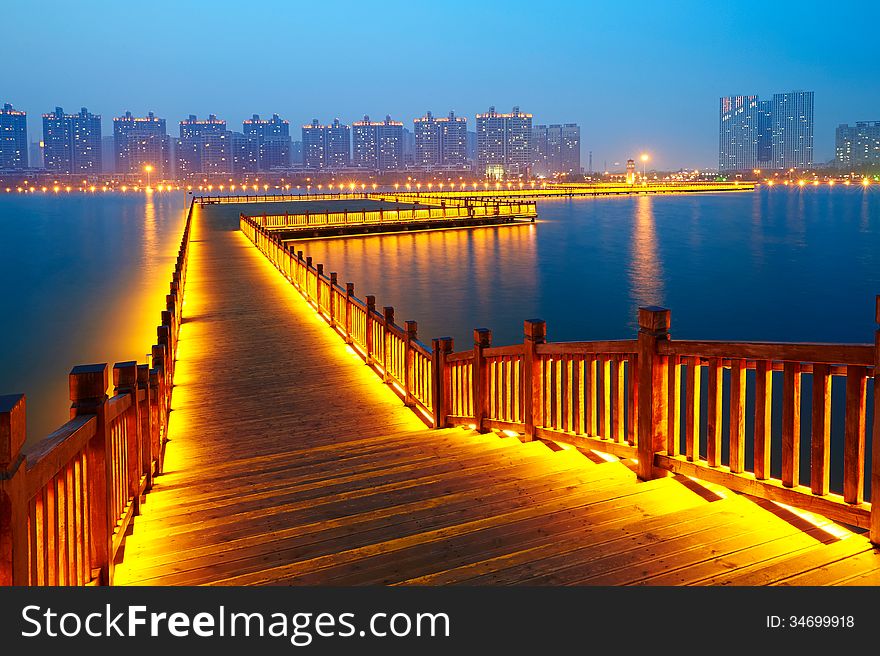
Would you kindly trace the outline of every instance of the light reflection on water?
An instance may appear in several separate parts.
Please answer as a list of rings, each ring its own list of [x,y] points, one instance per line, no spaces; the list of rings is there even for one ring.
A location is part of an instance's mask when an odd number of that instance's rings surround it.
[[[39,439],[69,418],[68,372],[78,364],[144,359],[155,340],[183,225],[183,203],[181,195],[107,194],[100,196],[0,196],[0,280],[4,281],[5,306],[0,327],[0,394],[26,393],[29,442]]]

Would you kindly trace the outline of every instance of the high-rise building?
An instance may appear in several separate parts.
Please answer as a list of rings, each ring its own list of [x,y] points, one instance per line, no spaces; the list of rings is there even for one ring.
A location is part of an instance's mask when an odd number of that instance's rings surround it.
[[[318,119],[313,119],[312,123],[302,127],[302,162],[305,167],[313,169],[338,169],[350,166],[351,160],[351,126],[341,124],[339,119],[335,119],[331,125],[320,125]]]
[[[532,128],[532,115],[520,112],[519,107],[514,107],[512,113],[508,114],[497,113],[494,107],[490,107],[489,112],[484,114],[478,114],[476,118],[477,138],[477,171],[484,176],[490,171],[502,171],[506,175],[528,175],[532,164],[532,150],[531,146]]]
[[[477,137],[476,132],[468,130],[466,140],[467,138],[466,155],[467,159],[470,163],[474,163],[476,161],[477,147]]]
[[[465,117],[456,117],[453,111],[446,117],[438,118],[433,116],[431,112],[427,112],[424,117],[414,119],[415,149],[415,165],[421,168],[449,167],[462,168],[467,164],[467,123]]]
[[[759,108],[761,103],[756,95],[750,96],[736,96],[724,97],[720,99],[719,145],[719,170],[724,172],[752,170],[758,167],[759,117]]]
[[[544,125],[533,126],[531,133],[532,159],[532,173],[547,177],[557,174],[564,174],[568,175],[580,173],[580,127],[575,124],[557,124],[548,126]]]
[[[813,164],[814,120],[814,92],[795,91],[787,93],[773,94],[771,111],[772,117],[772,167],[778,170],[793,168],[798,169],[810,169]]]
[[[772,101],[761,101],[757,95],[724,97],[720,99],[719,126],[719,170],[724,172],[745,171],[760,169],[808,168],[812,165],[813,123],[813,92],[794,92],[787,94],[774,94]]]
[[[269,170],[274,167],[285,168],[290,165],[290,145],[289,122],[280,118],[277,114],[273,114],[272,118],[268,120],[260,119],[259,115],[254,114],[252,118],[243,122],[243,134],[247,135],[256,140],[257,145],[258,163],[259,170]]]
[[[151,111],[146,117],[136,117],[127,111],[124,115],[114,118],[114,132],[115,172],[123,174],[142,174],[149,165],[154,179],[161,179],[172,175],[169,154],[169,138],[167,132],[165,119],[155,117]]]
[[[257,173],[260,169],[261,156],[260,149],[262,144],[256,135],[229,131],[227,135],[230,153],[231,163],[231,172],[236,173]]]
[[[836,128],[835,137],[835,161],[838,167],[845,169],[857,169],[870,166],[875,167],[880,165],[880,120],[871,122],[858,122],[854,125],[842,124]]]
[[[198,120],[194,114],[179,122],[179,137],[176,144],[177,174],[181,178],[195,174],[220,174],[232,172],[231,139],[224,120],[217,119],[216,115],[212,114],[205,120]]]
[[[96,175],[102,173],[101,120],[101,116],[89,113],[85,107],[77,114],[65,115],[61,107],[56,107],[54,112],[43,115],[44,164],[47,169],[60,173],[71,173],[89,175]]]
[[[11,104],[4,104],[0,112],[0,170],[7,169],[23,169],[28,167],[28,147],[26,113],[15,110]]]
[[[293,141],[291,147],[291,164],[299,166],[303,165],[303,141]]]
[[[392,121],[390,116],[386,116],[385,122],[371,122],[368,116],[364,116],[364,120],[352,124],[353,147],[353,164],[358,167],[371,170],[382,171],[402,170],[404,166],[403,147],[403,123],[396,121]]]

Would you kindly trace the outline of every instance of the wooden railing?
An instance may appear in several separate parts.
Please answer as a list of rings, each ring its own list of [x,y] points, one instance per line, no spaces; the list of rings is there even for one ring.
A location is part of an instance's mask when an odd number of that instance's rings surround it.
[[[294,286],[310,305],[381,378],[429,427],[434,425],[435,391],[432,385],[434,364],[432,350],[418,340],[416,321],[407,321],[403,327],[396,324],[393,307],[386,307],[380,312],[376,310],[375,296],[367,296],[362,300],[354,296],[354,283],[338,284],[336,273],[325,273],[323,264],[315,264],[300,251],[295,252],[275,235],[250,218],[240,215],[240,229],[268,258]]]
[[[505,217],[528,218],[532,219],[537,216],[535,201],[497,201],[490,203],[477,201],[472,203],[456,202],[446,205],[415,208],[381,208],[372,210],[325,212],[310,212],[254,215],[247,216],[259,226],[272,229],[282,228],[287,229],[315,227],[359,225],[378,225],[405,222],[432,221],[446,219]]]
[[[157,336],[157,343],[152,346],[152,365],[129,362],[118,363],[112,368],[113,397],[107,395],[112,370],[107,364],[74,366],[69,378],[72,419],[48,436],[25,448],[26,400],[24,394],[0,396],[0,585],[112,585],[115,560],[134,517],[138,514],[143,495],[151,488],[154,477],[162,471],[177,345],[187,268],[192,208],[191,203]]]
[[[552,440],[633,460],[642,480],[678,473],[723,484],[728,488],[822,514],[830,518],[870,530],[871,540],[880,544],[880,507],[866,501],[865,483],[870,480],[870,498],[880,498],[880,329],[873,344],[807,344],[677,341],[669,338],[670,311],[660,308],[640,308],[638,336],[633,340],[548,343],[543,320],[526,320],[523,343],[496,347],[488,329],[475,330],[473,348],[455,353],[451,337],[434,339],[430,350],[416,338],[416,322],[396,326],[392,307],[378,313],[372,295],[362,301],[354,297],[354,285],[338,286],[335,273],[327,275],[300,251],[295,254],[277,235],[242,216],[241,229],[353,348],[431,427],[466,425],[484,433],[492,429],[516,432],[524,439]],[[843,436],[842,450],[832,446],[832,380],[844,378],[845,415],[834,417]],[[811,407],[809,424],[801,419],[802,387],[809,384]],[[314,299],[314,288],[328,288],[329,308]],[[841,490],[831,489],[831,471],[843,472]],[[809,484],[800,484],[801,463],[809,463]],[[801,440],[801,425],[810,425],[809,448]],[[872,461],[867,456],[867,436],[872,435]],[[876,298],[876,320],[880,324],[880,297]],[[868,425],[869,408],[873,408],[873,429]],[[778,474],[770,464],[779,461]]]

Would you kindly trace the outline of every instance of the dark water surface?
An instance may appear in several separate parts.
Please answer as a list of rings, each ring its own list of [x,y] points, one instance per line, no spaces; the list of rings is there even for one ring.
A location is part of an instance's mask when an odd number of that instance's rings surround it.
[[[765,189],[752,193],[548,200],[539,202],[539,222],[534,225],[307,241],[296,246],[345,281],[356,282],[356,295],[376,294],[378,305],[394,305],[398,321],[416,319],[423,339],[451,334],[460,348],[470,347],[472,327],[492,328],[497,345],[521,340],[523,319],[537,317],[547,320],[549,339],[559,341],[634,337],[638,305],[662,305],[672,310],[672,337],[708,339],[873,342],[874,296],[880,292],[880,189]]]
[[[134,360],[144,362],[156,335],[183,228],[183,194],[103,194],[99,196],[72,193],[68,195],[0,195],[0,276],[5,290],[0,332],[0,394],[26,393],[29,441],[41,438],[69,419],[68,372],[77,364]]]

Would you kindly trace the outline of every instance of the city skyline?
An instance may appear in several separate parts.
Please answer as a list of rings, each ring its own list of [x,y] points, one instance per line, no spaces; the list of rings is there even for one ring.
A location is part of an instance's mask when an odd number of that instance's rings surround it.
[[[174,11],[172,4],[159,1],[148,16],[137,13],[143,24],[137,34],[108,31],[95,39],[78,38],[86,19],[60,4],[40,19],[41,41],[54,44],[43,52],[35,49],[26,29],[11,30],[0,46],[0,57],[13,61],[27,55],[28,66],[4,70],[4,101],[28,112],[29,131],[36,135],[39,124],[35,117],[56,107],[82,107],[109,118],[130,111],[139,117],[150,111],[173,122],[188,115],[217,113],[236,126],[256,112],[266,117],[278,112],[294,125],[308,124],[314,116],[334,117],[345,107],[344,123],[361,115],[402,117],[405,123],[432,107],[453,109],[458,116],[475,116],[489,106],[527,108],[541,124],[577,123],[583,127],[581,161],[592,151],[595,170],[647,150],[658,168],[717,166],[716,98],[761,89],[813,89],[816,93],[816,163],[834,158],[834,130],[838,124],[876,120],[880,89],[864,81],[876,75],[878,65],[871,52],[870,16],[855,22],[827,11],[817,3],[797,13],[759,3],[706,6],[688,1],[671,8],[635,2],[625,12],[608,7],[567,5],[548,15],[515,0],[501,14],[488,7],[463,5],[432,21],[448,24],[442,48],[417,27],[423,12],[404,3],[391,2],[380,12],[363,12],[356,3],[341,3],[334,47],[328,48],[320,35],[297,29],[303,17],[287,5],[270,3],[261,10],[297,38],[297,51],[310,54],[303,66],[288,67],[290,38],[261,40],[260,58],[241,57],[237,48],[217,49],[217,43],[233,43],[248,29],[233,21],[218,21],[208,30],[193,30],[186,20],[166,20]],[[373,38],[390,12],[399,24],[392,47]],[[10,24],[33,25],[36,16],[25,6],[13,5],[6,11]],[[96,2],[88,13],[123,20],[132,9]],[[95,66],[62,67],[53,52],[72,52]],[[830,50],[826,37],[846,26],[848,37]],[[232,15],[234,5],[213,2],[212,15]],[[524,19],[530,24],[528,42],[514,38]],[[139,56],[111,57],[115,49]],[[380,73],[388,82],[374,83]],[[515,65],[500,64],[508,56]]]

